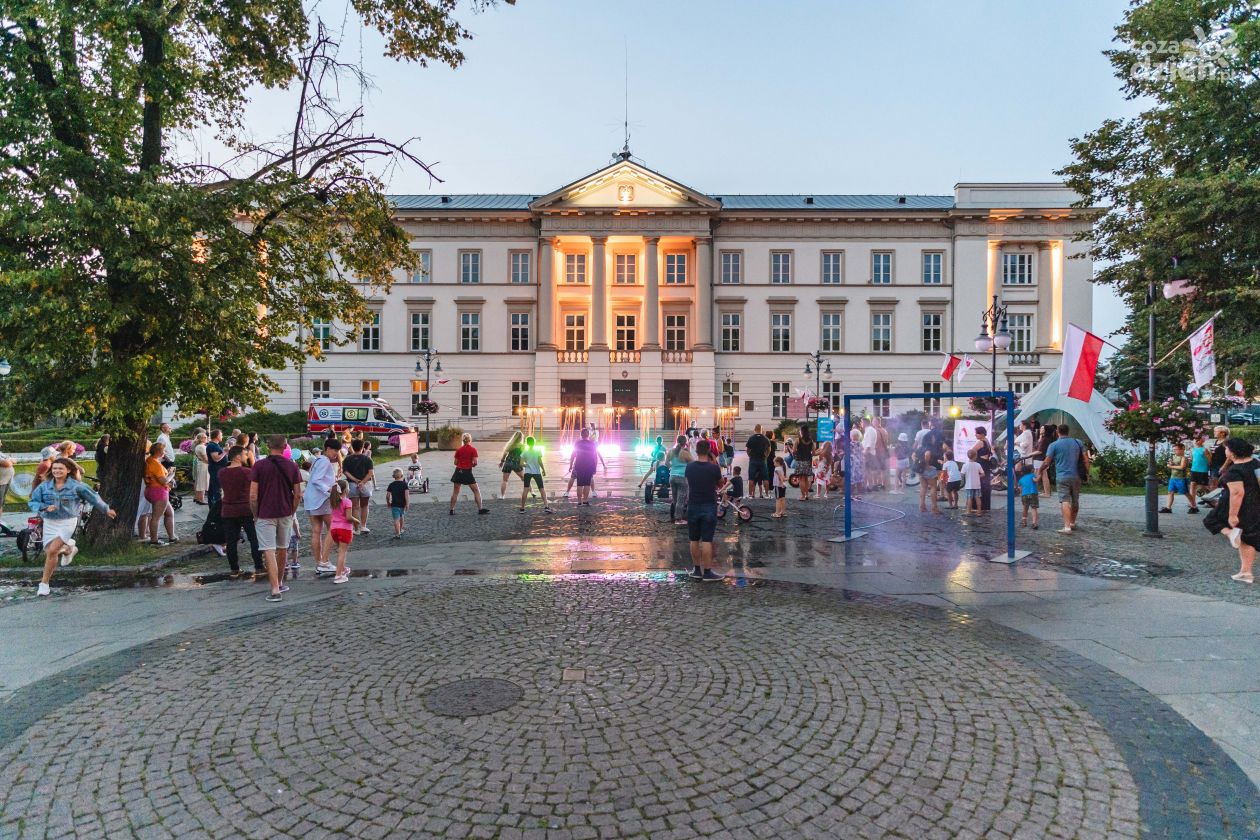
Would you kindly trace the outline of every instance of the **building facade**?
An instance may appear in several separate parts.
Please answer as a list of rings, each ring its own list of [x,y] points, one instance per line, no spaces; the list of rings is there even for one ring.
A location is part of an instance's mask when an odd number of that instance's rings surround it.
[[[523,407],[540,408],[543,427],[555,427],[561,407],[577,408],[587,421],[633,427],[636,408],[660,429],[689,420],[710,426],[721,412],[732,416],[738,430],[788,417],[790,399],[816,390],[839,406],[842,393],[941,392],[945,405],[952,386],[939,377],[944,352],[972,352],[982,312],[996,296],[1008,308],[1012,347],[997,357],[998,384],[1024,393],[1057,365],[1066,324],[1091,325],[1091,264],[1078,233],[1089,229],[1089,213],[1071,208],[1076,196],[1059,183],[963,183],[950,195],[705,195],[622,156],[615,163],[546,195],[393,196],[399,224],[410,234],[423,266],[385,291],[364,287],[375,321],[356,335],[337,322],[315,326],[327,349],[323,358],[275,375],[283,389],[270,406],[277,411],[297,410],[316,397],[383,397],[405,416],[425,396],[440,404],[435,419],[483,434],[515,427]],[[443,369],[427,380],[416,360],[433,350]],[[940,410],[931,398],[921,405],[872,405],[875,411]],[[831,374],[820,382],[805,366],[819,352]],[[965,388],[988,388],[989,371],[976,367]],[[334,335],[354,339],[339,348]]]

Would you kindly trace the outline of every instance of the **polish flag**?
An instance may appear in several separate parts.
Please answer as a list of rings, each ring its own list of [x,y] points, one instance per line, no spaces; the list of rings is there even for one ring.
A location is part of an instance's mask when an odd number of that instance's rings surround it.
[[[1243,381],[1240,379],[1236,379],[1233,384],[1235,392],[1239,395],[1243,395],[1245,392]]]
[[[961,363],[962,359],[952,354],[949,354],[943,364],[940,373],[941,377],[945,380],[950,380],[954,373]]]
[[[449,383],[450,379],[438,378],[435,383],[437,385],[444,385]]]
[[[1073,324],[1069,324],[1064,345],[1060,374],[1059,393],[1080,401],[1088,403],[1092,395],[1098,365],[1103,342],[1101,338]]]
[[[1136,388],[1126,393],[1129,398],[1129,410],[1135,410],[1140,406],[1141,398],[1141,394],[1140,389]]]
[[[967,354],[964,354],[957,376],[957,381],[961,382],[974,364],[974,360]]]
[[[1199,387],[1193,382],[1190,382],[1186,387],[1186,393],[1189,395],[1195,396],[1199,395],[1200,391]]]

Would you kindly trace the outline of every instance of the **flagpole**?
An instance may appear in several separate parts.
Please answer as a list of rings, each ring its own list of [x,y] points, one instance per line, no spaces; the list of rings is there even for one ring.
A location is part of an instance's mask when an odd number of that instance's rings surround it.
[[[1163,538],[1159,525],[1158,502],[1158,481],[1156,461],[1156,444],[1151,440],[1148,444],[1147,474],[1145,480],[1145,509],[1146,529],[1143,535],[1150,538]],[[1152,402],[1156,402],[1156,318],[1155,314],[1156,292],[1156,284],[1152,273],[1148,285],[1147,301],[1148,311],[1148,350],[1147,369],[1148,397]]]
[[[1198,330],[1187,336],[1171,349],[1164,356],[1154,363],[1156,365],[1161,364],[1169,358],[1179,349],[1191,339]],[[1223,309],[1216,311],[1205,323],[1212,321],[1223,313]],[[1151,355],[1153,358],[1153,350]]]

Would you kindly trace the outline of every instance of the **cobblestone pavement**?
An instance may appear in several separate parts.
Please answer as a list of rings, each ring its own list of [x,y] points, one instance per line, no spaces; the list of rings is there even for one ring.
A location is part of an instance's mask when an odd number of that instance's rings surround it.
[[[404,586],[292,611],[275,621],[197,631],[156,648],[117,678],[50,704],[48,716],[0,751],[0,834],[18,837],[462,837],[1133,837],[1139,835],[1139,777],[1175,773],[1180,739],[1195,735],[1189,726],[1165,735],[1169,767],[1132,767],[1102,724],[1075,696],[1090,696],[1080,660],[1004,630],[958,622],[936,611],[870,596],[847,597],[773,584],[711,587],[661,575],[460,580]],[[519,685],[524,697],[505,711],[465,718],[436,715],[425,704],[432,689],[468,677],[497,677]],[[1230,836],[1216,803],[1197,801],[1177,825],[1204,836]],[[1133,702],[1122,692],[1089,702]]]

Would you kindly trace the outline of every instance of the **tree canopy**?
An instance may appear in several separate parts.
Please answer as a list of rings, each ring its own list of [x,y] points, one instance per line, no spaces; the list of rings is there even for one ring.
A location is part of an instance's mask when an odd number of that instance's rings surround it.
[[[1244,378],[1250,390],[1260,390],[1260,345],[1253,331],[1260,318],[1260,131],[1260,9],[1245,0],[1146,0],[1133,4],[1116,30],[1117,47],[1107,52],[1126,97],[1141,103],[1144,109],[1133,119],[1108,119],[1098,129],[1072,141],[1073,160],[1059,172],[1082,197],[1081,206],[1107,207],[1092,229],[1092,258],[1101,264],[1096,280],[1112,285],[1131,306],[1128,347],[1133,357],[1146,359],[1147,283],[1189,278],[1197,291],[1191,296],[1155,302],[1160,316],[1160,354],[1217,310],[1224,309],[1216,331],[1218,372]],[[1121,360],[1112,370],[1119,388],[1145,387],[1145,367]],[[1189,380],[1188,354],[1179,352],[1160,372],[1180,390]]]
[[[425,167],[408,142],[364,133],[360,112],[337,99],[341,84],[358,89],[360,69],[338,59],[336,40],[299,0],[0,0],[0,353],[13,363],[4,394],[10,414],[82,417],[116,433],[115,445],[138,454],[147,420],[168,402],[185,412],[264,403],[274,383],[266,376],[320,350],[314,341],[294,341],[320,319],[362,323],[367,314],[357,281],[387,286],[392,270],[415,264],[406,236],[393,222],[378,165],[393,161]],[[348,0],[362,23],[382,33],[390,57],[458,66],[468,32],[455,18],[455,0]],[[258,87],[290,89],[295,110],[289,135],[257,143],[245,129],[246,105]],[[180,158],[177,138],[199,130],[211,130],[231,153],[214,164]],[[140,466],[120,457],[125,474],[104,477],[104,491],[133,504]]]

